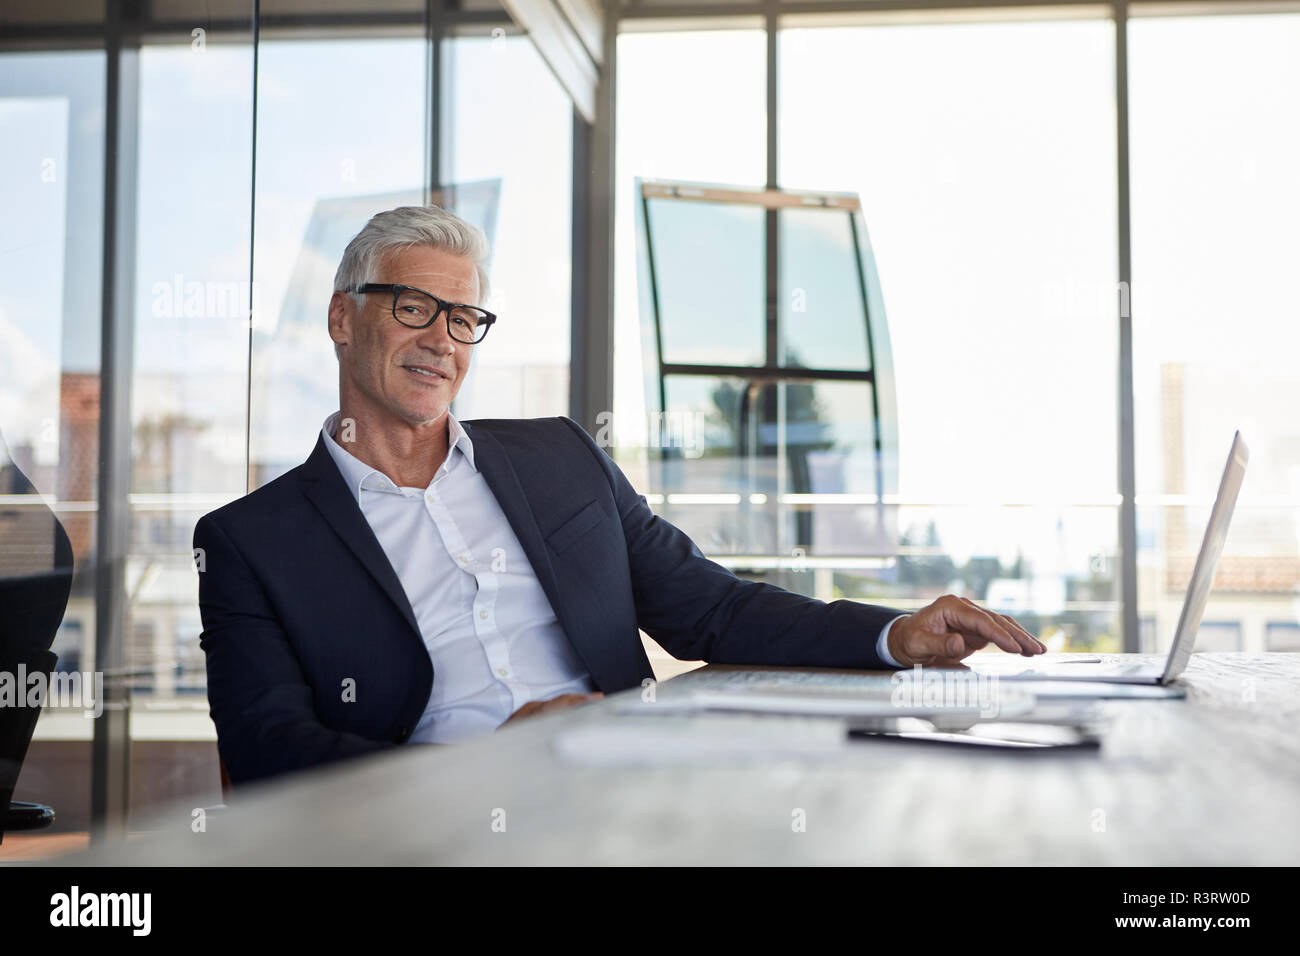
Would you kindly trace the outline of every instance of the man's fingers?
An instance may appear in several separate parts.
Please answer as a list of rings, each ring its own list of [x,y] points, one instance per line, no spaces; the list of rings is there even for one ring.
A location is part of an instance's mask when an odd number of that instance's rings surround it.
[[[1046,646],[1010,617],[983,608],[968,599],[948,594],[921,611],[903,617],[890,633],[890,653],[906,667],[917,663],[927,666],[942,662],[957,662],[990,643],[1006,652],[1030,656],[1045,652]]]
[[[995,612],[990,612],[998,620],[1022,642],[1027,638],[1031,649],[1039,653],[1046,652],[1047,648],[1038,638],[1021,625],[1013,617]]]
[[[1007,615],[999,614],[997,615],[1007,627],[1012,629],[1019,634],[1029,638],[1034,646],[1041,652],[1046,652],[1047,648],[1043,642],[1021,625],[1013,618]]]
[[[1029,656],[1039,652],[1038,644],[1026,631],[1022,637],[1009,629],[991,613],[981,608],[973,602],[963,598],[957,598],[949,605],[952,615],[953,629],[965,633],[970,630],[992,642],[1005,651]]]

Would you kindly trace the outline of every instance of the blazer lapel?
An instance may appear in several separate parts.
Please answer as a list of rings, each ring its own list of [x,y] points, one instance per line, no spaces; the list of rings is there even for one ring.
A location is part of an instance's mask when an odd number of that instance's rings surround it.
[[[402,613],[415,635],[420,637],[420,631],[408,599],[397,575],[330,455],[321,436],[311,455],[299,471],[303,492],[352,551]]]

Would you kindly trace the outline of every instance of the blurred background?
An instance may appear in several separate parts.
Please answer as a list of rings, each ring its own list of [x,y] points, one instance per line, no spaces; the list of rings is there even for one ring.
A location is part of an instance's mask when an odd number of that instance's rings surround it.
[[[1300,257],[1300,5],[1234,0],[1128,3],[927,2],[487,0],[2,0],[0,37],[0,570],[14,576],[50,561],[48,542],[23,536],[35,510],[52,510],[73,544],[72,594],[53,646],[60,671],[106,674],[104,714],[57,706],[42,710],[15,796],[55,806],[56,824],[26,841],[5,838],[0,858],[47,854],[126,831],[164,802],[221,803],[215,736],[207,708],[192,532],[196,519],[304,461],[338,395],[324,312],[343,245],[377,210],[436,201],[484,227],[493,243],[491,308],[501,316],[454,407],[458,418],[571,415],[605,446],[654,508],[736,573],[809,594],[915,608],[955,591],[1016,616],[1055,650],[1166,650],[1234,428],[1251,444],[1252,462],[1198,642],[1198,650],[1300,651],[1300,377],[1295,265]],[[649,648],[661,678],[692,666]]]

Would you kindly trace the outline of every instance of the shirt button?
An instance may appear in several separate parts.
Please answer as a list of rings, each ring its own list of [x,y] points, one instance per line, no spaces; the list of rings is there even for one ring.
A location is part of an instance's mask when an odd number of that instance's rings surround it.
[[[506,668],[498,668],[497,672],[499,676],[505,677],[509,675],[509,670]]]
[[[479,615],[481,619],[487,619],[489,615],[488,609],[480,609]]]
[[[462,565],[467,563],[469,559],[467,555],[461,554],[457,559]]]

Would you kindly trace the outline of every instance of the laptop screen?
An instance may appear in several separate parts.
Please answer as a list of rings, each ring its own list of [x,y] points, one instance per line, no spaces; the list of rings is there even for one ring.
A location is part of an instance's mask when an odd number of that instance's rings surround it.
[[[1189,660],[1209,595],[1249,457],[1249,451],[1238,431],[1234,437],[1217,496],[1193,571],[1165,671],[1165,681],[1180,674]]]

